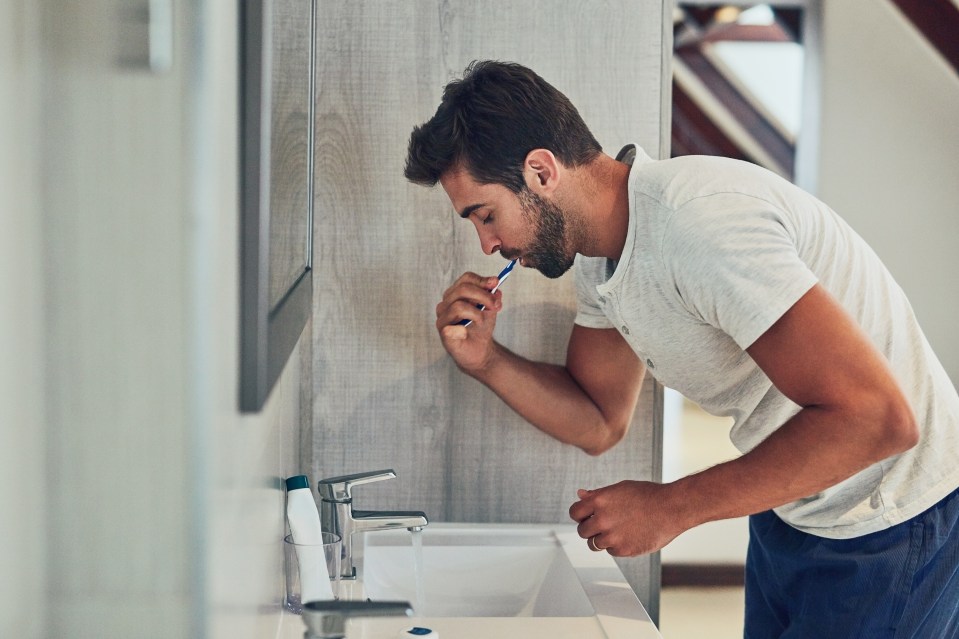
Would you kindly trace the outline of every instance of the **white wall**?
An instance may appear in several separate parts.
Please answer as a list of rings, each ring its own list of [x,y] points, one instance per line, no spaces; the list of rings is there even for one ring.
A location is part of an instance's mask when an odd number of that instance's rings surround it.
[[[0,3],[0,594],[0,637],[39,637],[43,624],[33,608],[22,603],[43,601],[45,565],[45,492],[48,484],[43,467],[45,438],[41,391],[42,361],[42,288],[36,285],[37,275],[41,270],[38,154],[33,143],[39,128],[37,54],[39,48],[36,5],[27,0]]]
[[[819,196],[845,218],[876,250],[910,298],[922,327],[955,385],[959,383],[959,335],[955,329],[959,311],[959,250],[959,76],[898,12],[889,0],[845,0],[823,3],[821,136],[819,157]]]
[[[310,424],[309,341],[299,345],[262,413],[243,417],[237,410],[237,3],[175,1],[173,68],[157,74],[118,63],[125,1],[17,0],[0,4],[0,280],[0,602],[0,637],[275,637],[282,591],[283,477],[298,472],[298,435]]]

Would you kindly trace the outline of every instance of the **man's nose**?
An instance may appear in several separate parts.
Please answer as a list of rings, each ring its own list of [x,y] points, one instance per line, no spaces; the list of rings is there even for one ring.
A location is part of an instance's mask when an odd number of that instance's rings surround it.
[[[491,255],[499,251],[501,247],[501,243],[497,237],[491,233],[485,233],[481,230],[479,230],[479,237],[483,252],[488,255]]]

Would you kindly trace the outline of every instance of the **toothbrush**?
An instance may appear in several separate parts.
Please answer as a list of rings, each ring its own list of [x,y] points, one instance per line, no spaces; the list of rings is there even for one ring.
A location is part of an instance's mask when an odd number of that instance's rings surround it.
[[[498,275],[498,280],[497,285],[489,292],[495,293],[500,287],[511,273],[518,260],[515,259],[510,261],[502,271]],[[456,325],[469,326],[472,322],[472,320],[464,319],[456,323]],[[477,306],[480,310],[485,310],[485,305],[479,304]]]

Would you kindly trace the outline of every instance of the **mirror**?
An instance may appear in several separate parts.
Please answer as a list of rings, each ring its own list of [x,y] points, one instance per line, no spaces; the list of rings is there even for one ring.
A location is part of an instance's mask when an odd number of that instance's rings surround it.
[[[240,164],[241,168],[240,273],[240,411],[255,412],[261,409],[290,356],[312,310],[313,142],[316,3],[290,0],[246,0],[240,3]]]

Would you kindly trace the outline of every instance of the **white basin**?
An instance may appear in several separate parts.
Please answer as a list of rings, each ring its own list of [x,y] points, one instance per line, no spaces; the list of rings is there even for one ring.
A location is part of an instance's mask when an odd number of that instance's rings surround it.
[[[571,525],[457,524],[431,524],[418,534],[422,547],[422,577],[418,588],[411,533],[404,530],[360,534],[353,540],[359,579],[342,581],[341,596],[346,599],[403,600],[414,604],[414,618],[368,618],[351,620],[347,625],[348,639],[396,639],[412,626],[429,628],[444,639],[663,639],[609,554],[590,552]],[[299,617],[283,611],[277,639],[302,639],[305,626]]]
[[[362,580],[366,596],[373,600],[409,600],[418,614],[431,617],[590,617],[596,614],[558,538],[552,530],[520,529],[501,529],[478,532],[468,528],[430,527],[418,533],[410,533],[405,530],[369,533],[363,550]]]
[[[610,555],[590,552],[572,525],[462,524],[431,524],[418,534],[422,545],[422,576],[417,587],[413,537],[406,530],[363,533],[354,545],[359,579],[343,582],[344,599],[407,600],[414,606],[414,619],[357,619],[349,624],[349,639],[394,639],[411,626],[429,627],[445,639],[643,639],[663,639]],[[291,623],[282,624],[280,639],[302,638],[302,624],[298,625],[299,635],[284,633]]]

